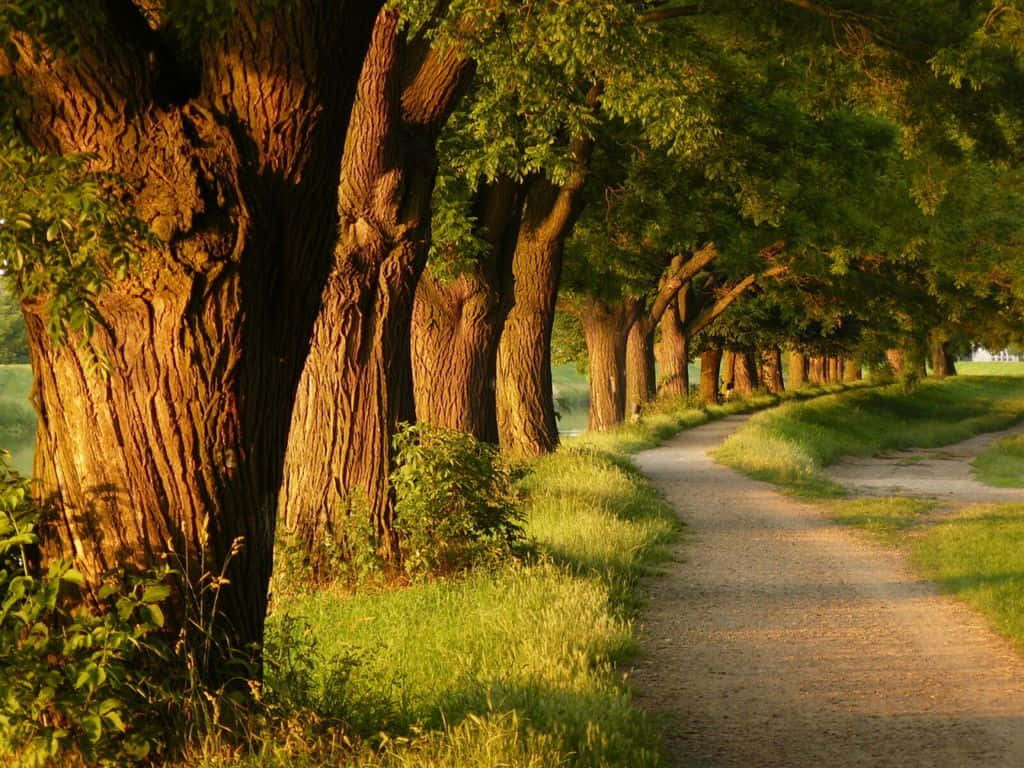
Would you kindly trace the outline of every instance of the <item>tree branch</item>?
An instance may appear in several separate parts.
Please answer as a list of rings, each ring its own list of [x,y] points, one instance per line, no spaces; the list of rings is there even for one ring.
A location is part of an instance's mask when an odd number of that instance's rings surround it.
[[[652,327],[658,323],[666,310],[681,289],[718,256],[717,246],[713,243],[708,243],[677,268],[675,272],[663,282],[649,312]]]
[[[782,266],[776,266],[758,274],[752,274],[740,281],[712,305],[700,313],[689,323],[684,326],[684,334],[691,336],[703,330],[748,290],[760,280],[781,275],[788,272],[788,267]]]

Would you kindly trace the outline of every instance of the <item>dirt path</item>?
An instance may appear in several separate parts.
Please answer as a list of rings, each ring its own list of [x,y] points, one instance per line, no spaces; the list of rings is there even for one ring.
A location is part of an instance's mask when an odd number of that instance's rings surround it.
[[[638,463],[675,506],[689,530],[665,576],[653,582],[643,624],[645,654],[632,675],[640,705],[665,717],[671,751],[681,766],[929,766],[1024,766],[1024,664],[1014,650],[971,611],[916,580],[896,552],[868,542],[857,533],[831,524],[813,507],[784,498],[770,487],[715,464],[705,455],[743,420],[738,416],[685,432],[666,445],[638,455]]]
[[[1024,502],[1024,489],[996,488],[985,485],[974,478],[970,462],[998,440],[1008,435],[1024,433],[1024,422],[1006,430],[979,435],[957,444],[934,449],[922,449],[894,452],[877,457],[850,457],[827,469],[829,476],[841,485],[863,495],[906,495],[927,497],[956,502]]]

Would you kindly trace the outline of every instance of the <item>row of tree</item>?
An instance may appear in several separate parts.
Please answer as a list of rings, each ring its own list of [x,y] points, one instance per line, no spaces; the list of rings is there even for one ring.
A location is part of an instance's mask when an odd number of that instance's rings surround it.
[[[277,521],[312,552],[325,537],[343,547],[354,516],[371,521],[382,556],[400,559],[388,475],[397,423],[415,418],[462,429],[520,456],[551,451],[559,442],[551,390],[550,347],[556,306],[578,315],[590,354],[593,428],[607,428],[654,393],[653,339],[659,325],[663,390],[684,393],[690,351],[799,344],[806,351],[926,329],[942,339],[998,314],[1012,327],[1020,285],[1020,9],[1008,0],[889,3],[872,0],[653,1],[380,0],[15,0],[0,6],[4,154],[0,161],[0,248],[26,320],[39,415],[35,474],[55,512],[44,554],[71,556],[94,589],[112,569],[148,569],[172,549],[187,577],[169,624],[180,628],[203,573],[224,574],[216,626],[236,647],[261,642]]]

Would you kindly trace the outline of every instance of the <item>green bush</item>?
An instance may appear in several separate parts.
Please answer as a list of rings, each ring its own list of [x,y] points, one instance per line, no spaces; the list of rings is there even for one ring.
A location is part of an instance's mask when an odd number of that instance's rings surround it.
[[[0,759],[13,768],[54,765],[124,766],[145,759],[165,742],[165,725],[161,718],[172,696],[167,673],[156,674],[155,666],[165,664],[170,652],[160,637],[164,619],[160,604],[170,589],[157,578],[137,578],[123,585],[104,585],[91,600],[84,599],[84,577],[66,561],[56,560],[42,573],[32,567],[39,512],[29,493],[29,482],[0,464]]]
[[[402,427],[393,439],[397,464],[390,478],[396,495],[395,522],[404,569],[412,576],[448,574],[506,559],[523,542],[522,518],[513,485],[513,473],[494,447],[481,443],[468,434],[424,424]]]

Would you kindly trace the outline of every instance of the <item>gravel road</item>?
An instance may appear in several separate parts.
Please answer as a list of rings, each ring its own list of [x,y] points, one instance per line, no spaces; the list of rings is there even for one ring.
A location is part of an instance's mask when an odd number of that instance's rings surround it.
[[[1024,664],[1015,650],[972,611],[917,580],[898,552],[866,540],[861,534],[832,524],[814,506],[790,500],[766,485],[715,464],[705,455],[745,419],[733,416],[686,432],[659,448],[639,454],[636,462],[672,503],[688,527],[666,574],[649,585],[650,602],[642,618],[642,638],[646,651],[631,675],[639,704],[664,719],[674,760],[681,766],[929,766],[1024,766]]]

